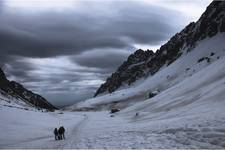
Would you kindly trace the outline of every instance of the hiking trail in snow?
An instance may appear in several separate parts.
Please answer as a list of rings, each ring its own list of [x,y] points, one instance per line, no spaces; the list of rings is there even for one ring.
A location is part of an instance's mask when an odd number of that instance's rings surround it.
[[[135,113],[129,113],[129,114],[122,112],[111,118],[108,111],[94,112],[63,112],[63,114],[53,113],[43,113],[5,107],[0,107],[0,118],[5,124],[0,124],[0,128],[2,135],[0,138],[0,148],[39,148],[43,149],[47,148],[54,149],[81,148],[85,149],[89,148],[102,149],[148,148],[225,148],[225,119],[217,116],[219,112],[211,113],[211,116],[204,117],[203,115],[192,115],[179,117],[179,115],[174,114],[174,116],[167,119],[158,117],[159,118],[143,119],[144,114],[140,113],[139,116],[135,117]],[[53,131],[55,127],[59,127],[61,124],[66,128],[65,136],[66,140],[55,141]]]

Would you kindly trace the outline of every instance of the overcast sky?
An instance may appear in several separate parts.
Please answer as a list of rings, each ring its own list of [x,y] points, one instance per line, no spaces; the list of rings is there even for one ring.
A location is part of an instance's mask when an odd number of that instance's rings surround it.
[[[6,73],[10,80],[14,80],[22,84],[27,88],[40,94],[57,106],[64,106],[92,97],[99,86],[127,57],[130,54],[139,48],[156,50],[172,36],[186,26],[189,22],[196,21],[205,10],[212,0],[112,0],[12,0],[0,0],[0,65]]]

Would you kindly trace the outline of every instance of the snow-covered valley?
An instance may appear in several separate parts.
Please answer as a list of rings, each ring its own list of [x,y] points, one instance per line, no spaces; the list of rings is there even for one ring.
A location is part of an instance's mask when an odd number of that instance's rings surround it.
[[[152,98],[142,101],[124,109],[112,116],[109,111],[77,112],[62,111],[48,112],[42,112],[28,107],[28,110],[22,109],[18,109],[19,105],[12,102],[8,105],[4,105],[9,102],[0,101],[5,104],[0,106],[0,119],[2,123],[0,125],[0,131],[2,135],[0,138],[0,148],[85,148],[107,149],[128,148],[152,148],[156,149],[161,148],[195,148],[199,149],[206,148],[225,148],[225,117],[224,113],[225,105],[225,59],[224,57],[217,60],[198,72]],[[66,129],[66,140],[60,141],[54,141],[53,128],[64,125]],[[11,105],[11,107],[6,106]]]
[[[142,101],[124,109],[112,116],[109,111],[77,112],[62,111],[48,112],[44,112],[19,104],[13,102],[1,101],[0,112],[0,131],[2,135],[0,138],[0,148],[67,148],[94,148],[98,149],[137,148],[152,148],[156,149],[161,148],[217,148],[225,148],[225,117],[224,113],[225,105],[225,59],[224,57],[217,60],[198,72],[152,98]],[[56,141],[54,139],[53,129],[62,125],[66,128],[66,140]],[[1,99],[6,99],[3,95]]]
[[[225,2],[214,1],[209,6],[205,12],[196,23],[191,23],[180,32],[176,34],[156,52],[139,50],[129,56],[127,60],[99,87],[94,97],[76,103],[68,107],[59,110],[42,97],[26,89],[18,83],[13,81],[9,81],[3,71],[0,70],[0,134],[0,148],[13,149],[73,149],[176,149],[225,149],[225,42]],[[61,126],[65,126],[65,140],[55,140],[54,129]],[[59,92],[66,89],[60,87]]]
[[[134,112],[122,112],[111,118],[109,112],[104,111],[96,112],[64,112],[61,114],[58,112],[47,112],[49,113],[31,111],[14,108],[0,107],[0,117],[1,121],[0,128],[1,135],[0,140],[0,148],[55,148],[59,149],[72,148],[89,148],[101,149],[142,148],[152,148],[156,149],[161,148],[199,148],[225,148],[225,118],[223,114],[225,105],[224,103],[214,102],[200,106],[196,110],[189,113],[180,110],[176,111],[166,112],[162,111],[153,113],[150,116],[145,114],[144,112],[140,112],[136,117]],[[53,131],[54,128],[59,126],[64,125],[66,129],[66,140],[59,141],[55,141]]]

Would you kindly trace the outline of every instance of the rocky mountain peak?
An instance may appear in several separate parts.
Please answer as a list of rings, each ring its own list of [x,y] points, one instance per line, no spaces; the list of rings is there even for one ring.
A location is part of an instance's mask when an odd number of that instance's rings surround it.
[[[109,93],[113,92],[122,86],[128,86],[132,84],[137,80],[141,78],[145,78],[151,75],[153,75],[158,71],[165,65],[167,66],[171,64],[183,54],[187,53],[193,49],[199,41],[209,37],[215,36],[218,32],[225,32],[225,1],[213,1],[207,8],[200,18],[197,22],[192,22],[188,25],[180,32],[174,35],[168,42],[161,46],[159,50],[158,49],[155,53],[150,50],[144,51],[140,49],[135,52],[129,56],[127,60],[118,68],[116,72],[112,74],[109,78],[107,78],[106,82],[102,84],[95,94],[96,96],[102,93]]]

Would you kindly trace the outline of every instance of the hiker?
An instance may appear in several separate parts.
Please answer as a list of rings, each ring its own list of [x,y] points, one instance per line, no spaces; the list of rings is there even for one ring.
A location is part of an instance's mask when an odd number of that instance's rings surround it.
[[[64,136],[65,130],[63,126],[61,126],[58,131],[59,135],[59,138],[60,140],[65,139],[65,134]]]
[[[63,126],[61,127],[62,129],[62,138],[65,139],[65,134],[64,136],[65,130]]]
[[[139,116],[139,112],[138,111],[135,115],[136,117]]]
[[[54,130],[55,140],[58,140],[59,136],[58,138],[58,131],[56,127]]]

